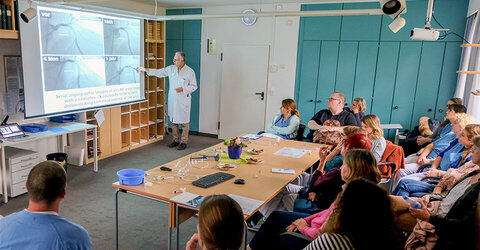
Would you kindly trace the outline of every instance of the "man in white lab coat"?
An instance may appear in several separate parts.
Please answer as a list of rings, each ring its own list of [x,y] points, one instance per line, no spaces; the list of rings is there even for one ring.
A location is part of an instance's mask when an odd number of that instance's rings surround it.
[[[195,73],[189,66],[185,65],[185,56],[184,52],[176,52],[173,60],[174,64],[161,69],[146,69],[140,66],[137,70],[140,72],[147,72],[148,75],[161,78],[165,77],[169,77],[168,107],[168,114],[169,118],[172,123],[172,126],[174,141],[168,146],[172,148],[176,146],[178,150],[182,150],[187,147],[188,139],[191,104],[191,95],[197,88]],[[179,124],[182,124],[182,134],[180,139]]]

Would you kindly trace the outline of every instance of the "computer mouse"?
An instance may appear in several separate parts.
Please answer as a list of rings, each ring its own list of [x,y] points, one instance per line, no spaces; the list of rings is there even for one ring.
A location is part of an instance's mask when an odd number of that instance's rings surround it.
[[[243,179],[237,179],[233,182],[236,184],[245,184],[245,180]]]

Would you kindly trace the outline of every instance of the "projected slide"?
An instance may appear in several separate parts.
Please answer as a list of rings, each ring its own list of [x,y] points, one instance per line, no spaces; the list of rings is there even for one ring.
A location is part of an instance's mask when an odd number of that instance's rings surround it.
[[[144,99],[144,86],[139,74],[136,70],[141,64],[143,49],[142,29],[141,20],[115,17],[92,13],[38,6],[38,27],[40,48],[43,100],[43,109],[46,114],[68,111],[135,101]]]
[[[139,56],[108,56],[105,58],[106,70],[106,86],[112,85],[121,84],[129,84],[139,82],[139,75],[136,69],[139,61]]]
[[[140,55],[140,38],[138,35],[140,32],[140,23],[135,23],[130,21],[122,20],[108,19],[104,19],[104,23],[105,43],[104,42],[105,50],[105,54],[116,55]]]

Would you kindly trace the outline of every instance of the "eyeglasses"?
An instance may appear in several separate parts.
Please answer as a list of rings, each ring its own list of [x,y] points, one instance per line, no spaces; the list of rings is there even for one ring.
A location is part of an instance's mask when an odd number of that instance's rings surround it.
[[[337,100],[341,100],[337,98],[329,98],[326,100],[330,101]]]

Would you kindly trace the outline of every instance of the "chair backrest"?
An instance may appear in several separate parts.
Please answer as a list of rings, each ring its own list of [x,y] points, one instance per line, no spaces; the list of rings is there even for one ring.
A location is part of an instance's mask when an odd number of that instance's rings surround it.
[[[298,141],[303,141],[304,139],[304,134],[306,127],[304,124],[300,124],[297,132],[297,137],[294,139]]]
[[[391,162],[395,163],[396,167],[396,169],[401,169],[405,168],[405,157],[403,149],[401,146],[396,145],[390,141],[387,140],[386,147],[384,152],[381,158],[380,162]],[[389,178],[392,174],[393,172],[391,167],[380,167],[381,175],[382,173],[382,178]]]

